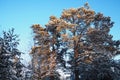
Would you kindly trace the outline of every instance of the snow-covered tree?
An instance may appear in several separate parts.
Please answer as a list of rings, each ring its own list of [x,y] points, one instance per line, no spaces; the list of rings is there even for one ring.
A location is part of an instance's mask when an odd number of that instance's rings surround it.
[[[12,29],[7,32],[4,31],[3,34],[4,35],[0,37],[0,79],[3,80],[22,80],[22,73],[21,75],[23,65],[20,60],[20,57],[21,53],[17,48],[17,47],[19,43],[18,42],[18,38],[17,40],[18,36],[15,34],[14,33],[14,29]]]
[[[61,18],[54,17],[56,16],[51,16],[49,21],[45,26],[44,28],[39,25],[39,24],[31,26],[35,35],[34,37],[35,45],[32,49],[33,63],[33,68],[37,74],[41,74],[36,76],[39,77],[43,76],[49,75],[57,69],[59,65],[65,68],[65,70],[69,70],[71,73],[72,80],[113,80],[118,77],[120,76],[120,74],[115,72],[113,69],[120,71],[119,67],[114,64],[116,63],[113,63],[112,59],[117,53],[119,49],[119,45],[118,41],[114,41],[111,34],[110,36],[110,30],[113,26],[113,22],[112,22],[110,17],[105,16],[101,13],[97,13],[89,7],[88,3],[86,3],[83,7],[77,8],[64,9],[60,17]],[[41,75],[42,71],[45,72],[43,75]]]

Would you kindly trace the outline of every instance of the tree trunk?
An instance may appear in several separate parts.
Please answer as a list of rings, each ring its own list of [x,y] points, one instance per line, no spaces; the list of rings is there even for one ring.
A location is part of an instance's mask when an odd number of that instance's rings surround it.
[[[77,70],[74,71],[75,78],[73,79],[78,80],[79,80],[79,71]]]

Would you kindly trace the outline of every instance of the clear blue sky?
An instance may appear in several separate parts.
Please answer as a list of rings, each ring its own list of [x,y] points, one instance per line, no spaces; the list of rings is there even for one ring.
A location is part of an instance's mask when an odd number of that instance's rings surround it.
[[[30,28],[31,25],[34,24],[39,24],[43,25],[47,23],[49,19],[49,16],[54,15],[58,17],[59,17],[63,9],[70,8],[77,8],[83,6],[85,2],[88,2],[91,7],[91,9],[95,10],[97,12],[101,12],[106,16],[110,16],[113,22],[114,21],[115,23],[113,28],[112,28],[110,33],[113,35],[115,40],[120,39],[120,0],[0,0],[0,36],[2,30],[7,30],[11,28],[11,27],[15,28],[15,32],[21,36],[19,36],[20,40],[20,44],[19,49],[23,51],[23,52],[27,52],[30,48],[32,44],[30,43],[32,39],[32,32]]]

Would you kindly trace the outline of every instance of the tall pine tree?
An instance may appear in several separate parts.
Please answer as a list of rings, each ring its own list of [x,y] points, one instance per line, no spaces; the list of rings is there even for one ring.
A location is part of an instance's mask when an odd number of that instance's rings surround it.
[[[109,34],[110,30],[113,26],[113,22],[112,22],[110,17],[105,16],[101,13],[97,13],[90,8],[87,2],[84,6],[85,7],[76,8],[72,8],[63,10],[63,11],[60,18],[54,17],[56,16],[51,16],[49,22],[45,25],[45,29],[39,25],[33,25],[32,27],[35,34],[34,41],[35,39],[35,45],[32,50],[33,60],[34,60],[33,64],[37,63],[36,64],[36,68],[34,64],[33,69],[37,69],[38,68],[41,70],[36,70],[36,73],[43,71],[41,65],[43,65],[45,73],[44,76],[45,76],[53,71],[50,70],[56,71],[54,70],[59,69],[58,65],[60,65],[70,72],[71,78],[73,80],[114,80],[114,79],[119,77],[120,75],[119,73],[120,69],[119,67],[112,59],[117,53],[119,50],[119,45],[118,41],[114,41],[112,38],[112,35]],[[51,68],[51,61],[55,61],[52,64],[54,67]],[[42,75],[37,75],[40,76]]]

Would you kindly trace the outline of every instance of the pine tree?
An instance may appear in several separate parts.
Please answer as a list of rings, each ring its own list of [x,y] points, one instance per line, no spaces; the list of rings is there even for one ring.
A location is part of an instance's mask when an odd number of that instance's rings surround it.
[[[0,79],[3,80],[22,80],[22,73],[21,75],[23,65],[20,61],[20,57],[21,53],[17,48],[18,43],[19,45],[18,41],[17,37],[19,37],[15,34],[14,33],[14,29],[12,29],[7,32],[4,31],[3,33],[3,37],[0,37]]]
[[[37,25],[33,25],[32,28],[35,34],[34,41],[35,41],[34,46],[32,49],[31,53],[33,57],[32,60],[33,74],[34,72],[33,77],[34,80],[37,79],[37,80],[42,79],[47,76],[51,76],[55,75],[55,70],[56,60],[55,62],[56,58],[56,54],[55,51],[51,50],[50,47],[51,43],[50,45],[50,37],[47,31],[45,30],[47,29],[43,29],[40,25],[36,24]]]
[[[112,22],[110,17],[105,16],[101,13],[97,13],[90,8],[87,2],[84,6],[85,7],[76,8],[72,8],[63,10],[63,11],[60,18],[54,17],[56,16],[51,16],[49,22],[45,26],[45,28],[41,27],[39,24],[35,25],[32,26],[34,34],[36,35],[34,37],[35,45],[32,49],[33,63],[33,67],[34,71],[36,69],[35,73],[40,73],[39,77],[43,76],[41,71],[45,71],[44,77],[45,76],[50,73],[55,71],[55,70],[61,68],[57,66],[61,65],[64,68],[71,73],[72,80],[112,80],[120,76],[120,74],[115,72],[113,69],[114,67],[114,69],[119,71],[120,70],[118,66],[116,66],[116,64],[112,59],[117,53],[119,50],[119,41],[115,41],[112,39],[112,35],[109,34],[110,30],[113,26],[114,22]],[[45,69],[43,70],[41,64]],[[51,69],[51,63],[53,67]],[[53,61],[54,63],[50,62]],[[34,67],[36,66],[37,68]]]

